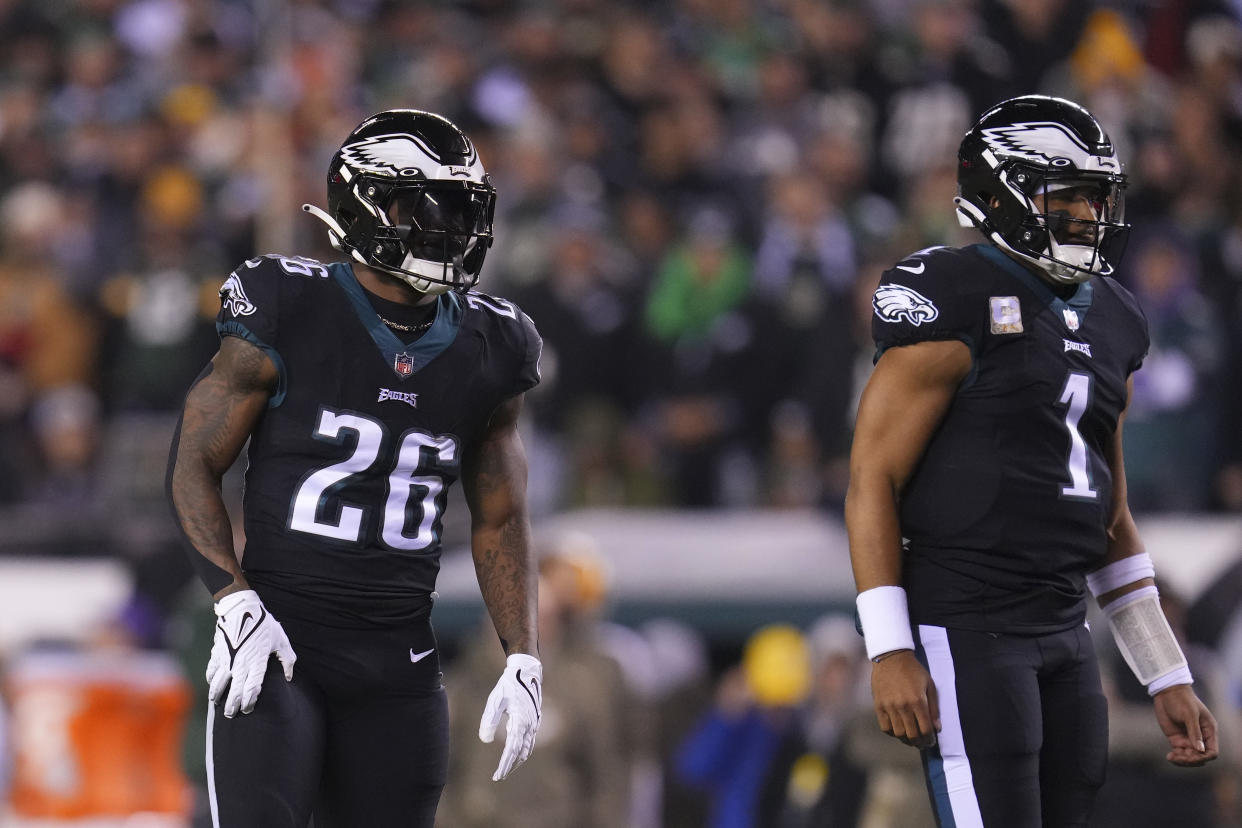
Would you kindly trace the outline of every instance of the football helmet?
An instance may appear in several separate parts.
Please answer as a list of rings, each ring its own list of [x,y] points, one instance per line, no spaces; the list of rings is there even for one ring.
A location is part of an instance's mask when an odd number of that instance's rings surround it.
[[[1111,140],[1096,119],[1085,108],[1065,99],[1029,94],[1007,100],[989,109],[965,135],[959,147],[957,213],[962,226],[975,226],[996,245],[1042,269],[1053,282],[1068,284],[1083,282],[1095,274],[1112,275],[1123,253],[1130,226],[1124,223],[1123,193],[1127,181]],[[1049,209],[1048,201],[1059,193],[1062,199],[1069,195],[1082,206],[1073,214],[1063,209]]]
[[[452,289],[466,290],[477,283],[487,250],[492,243],[496,192],[472,142],[458,127],[440,115],[416,110],[386,110],[365,120],[350,133],[329,164],[327,212],[309,204],[302,207],[328,225],[331,244],[360,263],[402,279],[420,292],[436,294]]]

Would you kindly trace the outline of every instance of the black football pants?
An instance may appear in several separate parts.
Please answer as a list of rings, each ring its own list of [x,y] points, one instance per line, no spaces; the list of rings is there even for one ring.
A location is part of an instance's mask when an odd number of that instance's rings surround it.
[[[1090,635],[1085,626],[1042,636],[1005,635],[920,625],[915,628],[917,655],[928,669],[938,690],[942,727],[936,747],[922,751],[925,774],[938,824],[942,828],[1070,828],[1087,825],[1095,794],[1103,782],[1107,759],[1108,725],[1106,707]]]
[[[340,630],[280,618],[297,656],[293,682],[287,682],[274,655],[269,661],[263,687],[253,713],[224,718],[223,703],[209,707],[206,760],[214,828],[306,828],[313,812],[315,828],[431,828],[447,772],[448,750],[448,712],[432,630],[426,621],[412,627],[375,630]]]

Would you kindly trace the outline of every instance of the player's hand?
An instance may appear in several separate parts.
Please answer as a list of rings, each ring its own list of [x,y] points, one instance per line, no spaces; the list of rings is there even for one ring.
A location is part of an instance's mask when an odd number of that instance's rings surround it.
[[[508,715],[505,744],[497,770],[492,777],[493,781],[501,781],[516,767],[528,758],[533,748],[541,717],[542,687],[542,666],[538,658],[525,654],[511,654],[507,660],[507,666],[488,699],[480,722],[479,737],[484,743],[492,743],[504,713]]]
[[[884,732],[920,749],[936,745],[936,733],[941,727],[937,693],[933,680],[911,650],[901,650],[885,656],[872,667],[872,694],[879,727]]]
[[[292,679],[296,656],[282,627],[266,610],[256,592],[251,589],[227,595],[215,603],[215,612],[218,618],[206,676],[211,704],[216,704],[228,687],[223,714],[230,719],[240,710],[245,715],[253,710],[261,689],[270,656],[275,652],[288,682]]]
[[[1217,726],[1214,717],[1188,684],[1179,684],[1157,693],[1153,700],[1157,720],[1171,747],[1165,758],[1176,766],[1200,766],[1218,757]]]

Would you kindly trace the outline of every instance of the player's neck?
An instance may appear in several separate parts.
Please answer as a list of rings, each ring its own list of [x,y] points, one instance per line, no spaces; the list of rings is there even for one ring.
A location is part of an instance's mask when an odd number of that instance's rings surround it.
[[[384,299],[402,304],[413,305],[425,304],[435,301],[435,296],[417,291],[407,284],[398,279],[379,272],[359,263],[351,263],[355,276],[364,289]]]
[[[1012,260],[1023,267],[1037,277],[1056,295],[1066,301],[1075,294],[1079,287],[1079,283],[1067,283],[1055,281],[1041,268],[1031,262],[1020,257],[1002,248],[998,248]]]

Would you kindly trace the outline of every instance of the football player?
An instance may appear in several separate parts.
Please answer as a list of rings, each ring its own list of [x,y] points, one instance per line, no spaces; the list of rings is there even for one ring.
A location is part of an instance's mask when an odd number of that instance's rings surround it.
[[[873,298],[877,362],[859,405],[846,510],[858,614],[871,660],[874,707],[881,730],[922,749],[929,792],[940,826],[1012,828],[1084,826],[1105,772],[1108,717],[1085,615],[1089,590],[1107,615],[1120,650],[1149,692],[1174,765],[1200,765],[1217,757],[1215,720],[1193,691],[1191,674],[1160,607],[1152,566],[1127,505],[1121,429],[1132,381],[1149,347],[1145,318],[1130,293],[1113,279],[1127,231],[1121,200],[1126,178],[1110,140],[1092,114],[1069,100],[1025,95],[999,104],[984,114],[959,144],[957,213],[964,226],[977,227],[987,242],[962,248],[933,248],[910,255],[885,274]]]
[[[368,118],[348,136],[329,164],[327,210],[304,206],[328,226],[329,239],[349,260],[330,263],[278,255],[254,257],[231,274],[220,290],[220,349],[189,391],[170,457],[169,494],[197,572],[215,599],[216,632],[207,672],[209,690],[207,765],[213,825],[228,828],[305,828],[313,813],[315,826],[431,826],[446,774],[448,741],[446,700],[431,623],[447,490],[460,476],[472,517],[472,549],[481,592],[507,656],[507,666],[486,705],[478,734],[489,743],[507,713],[503,750],[493,780],[502,779],[530,755],[540,721],[542,670],[537,655],[535,588],[525,502],[526,462],[517,427],[524,392],[537,384],[541,340],[530,319],[511,303],[473,290],[491,242],[496,192],[469,137],[445,118],[421,111],[392,109]],[[244,502],[244,568],[234,553],[233,532],[220,495],[220,479],[249,440]]]

